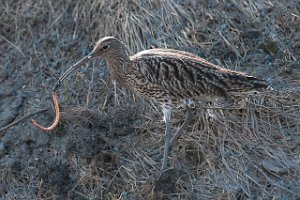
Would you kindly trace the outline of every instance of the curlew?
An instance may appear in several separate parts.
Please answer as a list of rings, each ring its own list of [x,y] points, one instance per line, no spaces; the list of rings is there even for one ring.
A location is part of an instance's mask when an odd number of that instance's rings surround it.
[[[62,81],[72,72],[84,64],[95,59],[100,58],[106,60],[113,82],[126,88],[134,93],[160,105],[164,116],[165,126],[163,161],[162,162],[161,171],[166,171],[169,148],[180,134],[190,118],[190,112],[187,108],[187,114],[183,124],[171,139],[171,129],[170,122],[172,106],[184,103],[188,105],[192,102],[209,98],[226,98],[232,92],[236,92],[266,89],[270,88],[269,84],[265,81],[238,71],[231,70],[217,66],[192,53],[170,49],[153,49],[142,51],[132,56],[129,55],[127,49],[121,41],[113,37],[104,37],[97,42],[91,53],[86,56],[66,71],[58,80],[53,90],[54,92]]]

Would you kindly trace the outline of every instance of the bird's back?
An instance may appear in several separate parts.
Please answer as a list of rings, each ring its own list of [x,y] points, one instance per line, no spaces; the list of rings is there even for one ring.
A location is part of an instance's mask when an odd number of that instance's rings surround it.
[[[209,62],[194,54],[182,51],[167,49],[153,49],[140,52],[130,57],[131,64],[134,71],[135,77],[133,78],[139,79],[142,90],[149,90],[140,94],[155,100],[157,93],[163,93],[163,95],[172,100],[199,99],[209,96],[217,96],[226,97],[231,92],[235,92],[267,89],[270,85],[265,81],[244,73],[220,67]],[[156,92],[150,92],[152,87]],[[139,87],[138,82],[136,87]]]

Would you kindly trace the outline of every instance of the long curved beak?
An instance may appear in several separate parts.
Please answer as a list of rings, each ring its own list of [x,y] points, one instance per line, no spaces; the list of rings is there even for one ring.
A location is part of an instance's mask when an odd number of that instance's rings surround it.
[[[97,58],[97,57],[94,53],[94,51],[93,51],[86,56],[76,63],[65,72],[57,81],[54,87],[53,88],[53,92],[57,90],[58,87],[64,79],[68,76],[74,71],[86,63],[87,63]]]

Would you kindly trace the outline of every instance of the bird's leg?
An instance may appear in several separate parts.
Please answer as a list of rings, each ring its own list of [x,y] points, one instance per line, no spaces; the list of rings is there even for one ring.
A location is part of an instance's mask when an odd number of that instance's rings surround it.
[[[161,169],[161,171],[165,171],[167,167],[168,155],[169,149],[169,145],[171,137],[170,116],[171,118],[171,108],[167,106],[163,106],[163,110],[165,125],[166,129],[165,130],[165,137],[164,148],[163,159]]]
[[[183,131],[186,127],[188,123],[189,123],[192,118],[192,111],[190,107],[187,107],[186,115],[185,120],[183,124],[181,126],[176,132],[170,141],[169,146],[171,147],[175,141],[179,138]]]
[[[180,136],[185,128],[192,118],[193,114],[191,108],[189,107],[187,107],[186,115],[185,120],[184,122],[176,132],[172,138],[169,143],[169,145],[168,149],[170,149],[174,143]],[[160,149],[158,149],[149,154],[149,156],[151,156],[156,155],[160,153]],[[158,155],[160,156],[154,159],[161,159],[161,155]]]

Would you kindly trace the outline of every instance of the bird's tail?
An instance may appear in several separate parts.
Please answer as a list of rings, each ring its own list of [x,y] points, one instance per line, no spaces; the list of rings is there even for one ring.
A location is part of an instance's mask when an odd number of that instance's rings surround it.
[[[259,91],[272,90],[273,90],[273,89],[267,81],[254,77],[250,76],[248,77],[247,78],[252,85],[253,87],[252,89]]]
[[[235,79],[236,80],[231,82],[231,86],[228,92],[241,92],[258,91],[262,91],[273,90],[273,89],[267,81],[251,76],[247,75],[242,76],[234,77]]]

